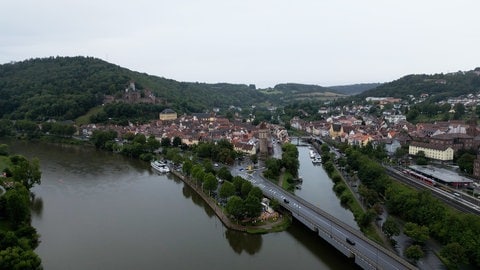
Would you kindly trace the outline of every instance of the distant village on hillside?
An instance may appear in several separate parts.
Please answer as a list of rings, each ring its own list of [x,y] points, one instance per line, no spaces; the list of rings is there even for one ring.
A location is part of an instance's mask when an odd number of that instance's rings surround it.
[[[473,117],[467,121],[453,120],[440,122],[411,124],[401,112],[402,106],[406,106],[407,102],[397,98],[381,97],[371,97],[366,99],[370,105],[355,105],[344,107],[320,107],[318,113],[324,115],[324,120],[314,121],[305,121],[298,117],[291,119],[290,126],[313,137],[328,138],[353,145],[364,146],[370,143],[374,145],[384,145],[386,152],[392,156],[401,146],[408,147],[409,155],[417,155],[421,150],[427,158],[441,162],[448,163],[452,161],[455,153],[461,149],[477,149],[480,145],[480,131],[477,124],[477,119]],[[261,148],[270,151],[272,142],[286,143],[290,141],[289,135],[284,126],[264,123],[255,127],[252,123],[239,120],[229,121],[226,117],[217,116],[214,110],[210,113],[198,113],[178,116],[176,112],[170,109],[166,109],[159,113],[158,119],[146,124],[137,124],[131,123],[127,126],[91,124],[81,127],[82,136],[90,136],[94,130],[114,130],[121,136],[127,133],[153,135],[158,139],[179,137],[185,145],[192,145],[204,141],[216,141],[222,139],[226,139],[232,143],[237,151],[250,155],[259,153]],[[125,91],[125,98],[132,99],[137,102],[147,99],[154,103],[156,98],[138,94],[133,83]],[[452,104],[462,103],[467,107],[479,104],[480,100],[475,94],[460,98],[450,99],[446,102]],[[380,117],[368,113],[372,103],[379,106],[390,104],[392,109],[384,110]],[[422,93],[419,97],[408,96],[409,102],[417,104],[429,96]],[[476,157],[473,176],[480,179],[480,158]],[[259,137],[261,128],[268,129],[269,142],[262,142]]]

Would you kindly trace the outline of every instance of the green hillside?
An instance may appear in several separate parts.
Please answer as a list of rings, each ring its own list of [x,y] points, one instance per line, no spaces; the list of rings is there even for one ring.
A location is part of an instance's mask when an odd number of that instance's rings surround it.
[[[87,113],[90,109],[101,105],[104,101],[105,95],[120,96],[133,80],[137,90],[148,89],[152,91],[159,102],[154,106],[157,112],[163,108],[170,107],[180,112],[200,112],[217,107],[222,108],[232,105],[237,106],[262,102],[266,99],[265,95],[251,86],[239,84],[229,84],[225,83],[213,84],[180,82],[129,70],[96,58],[86,57],[52,57],[40,59],[32,59],[24,61],[0,65],[0,118],[38,120],[43,121],[51,118],[59,120],[72,120]]]
[[[278,84],[273,88],[266,89],[260,90],[264,93],[268,95],[271,102],[284,105],[289,104],[296,102],[307,101],[322,101],[345,97],[346,95],[325,87],[320,86],[316,85],[312,85],[292,83],[287,83],[283,84]]]
[[[360,98],[364,98],[369,96],[380,97],[389,97],[404,98],[409,95],[418,96],[423,93],[428,94],[431,101],[436,101],[443,100],[449,97],[455,97],[480,91],[480,77],[478,72],[480,68],[472,71],[443,74],[425,75],[408,75],[392,82],[383,84],[371,90],[366,91],[357,96]]]
[[[366,91],[369,90],[373,89],[381,85],[381,83],[363,83],[361,84],[344,85],[336,86],[328,86],[328,88],[340,93],[348,95],[356,95]]]

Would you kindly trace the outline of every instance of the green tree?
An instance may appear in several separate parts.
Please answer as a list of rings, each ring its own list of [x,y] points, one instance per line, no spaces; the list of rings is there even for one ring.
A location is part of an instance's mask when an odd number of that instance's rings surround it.
[[[424,244],[429,238],[429,228],[426,226],[420,226],[416,224],[411,222],[407,222],[404,227],[404,234],[410,237],[417,243]]]
[[[221,179],[228,181],[232,181],[233,177],[230,171],[227,167],[223,166],[218,170],[217,175],[217,176]]]
[[[467,264],[468,260],[466,252],[464,247],[457,242],[453,242],[444,246],[440,252],[440,255],[448,261],[447,264],[450,269],[458,269],[458,266],[462,264]]]
[[[254,196],[261,200],[263,198],[263,194],[262,190],[258,187],[252,187],[252,188],[248,194],[248,196]]]
[[[8,217],[10,221],[15,227],[19,227],[22,224],[29,221],[30,215],[30,207],[29,209],[30,203],[29,192],[23,185],[17,184],[15,188],[8,191],[5,195],[5,209]]]
[[[225,208],[228,214],[232,215],[235,219],[238,219],[242,217],[244,213],[244,205],[243,200],[239,197],[234,195],[229,198],[226,205],[226,208]]]
[[[204,176],[203,188],[207,190],[209,193],[210,195],[210,192],[216,190],[218,186],[218,182],[215,176],[211,173],[206,173],[205,178]]]
[[[38,270],[42,269],[41,264],[41,259],[31,250],[25,250],[20,247],[16,246],[17,247],[9,247],[6,249],[0,251],[0,269],[5,270],[9,269],[22,270]]]
[[[117,139],[117,132],[115,131],[106,131],[95,130],[92,134],[90,141],[94,143],[95,147],[98,149],[105,149],[105,146],[108,141],[113,141],[116,137]]]
[[[330,149],[328,145],[324,143],[325,144],[322,144],[320,149],[321,149],[322,154],[325,153],[331,152],[330,151]]]
[[[140,133],[136,134],[133,140],[134,145],[136,143],[141,145],[145,145],[147,141],[146,136],[143,134]]]
[[[258,217],[260,214],[262,210],[261,200],[256,196],[252,194],[249,194],[245,200],[244,203],[244,207],[247,217],[252,217],[250,218]]]
[[[242,185],[245,180],[240,176],[234,176],[233,179],[233,184],[235,187],[236,192],[240,193],[242,188]]]
[[[0,156],[8,156],[9,154],[9,149],[8,145],[4,144],[0,144]]]
[[[264,171],[264,175],[265,177],[270,179],[274,179],[279,176],[281,167],[281,163],[280,160],[273,158],[268,158],[265,162],[266,170]]]
[[[151,152],[152,152],[159,148],[160,146],[160,142],[154,137],[156,136],[150,135],[147,140],[146,142],[148,150]]]
[[[4,231],[0,230],[0,250],[3,250],[9,247],[19,246],[18,240],[18,238],[16,235],[13,231]]]
[[[472,174],[473,172],[473,164],[476,157],[476,156],[469,153],[463,153],[457,161],[457,163],[461,171],[468,174]]]
[[[410,259],[416,261],[417,261],[424,256],[424,253],[420,245],[412,245],[405,249],[405,256]]]
[[[122,138],[125,140],[129,141],[133,141],[135,137],[135,134],[131,132],[126,132],[128,133],[123,134]]]
[[[198,164],[197,164],[192,167],[192,174],[191,172],[192,177],[196,180],[197,186],[198,184],[199,183],[203,183],[205,175],[205,173],[202,166]]]
[[[210,160],[206,159],[206,161],[205,159],[203,163],[204,171],[207,173],[213,173],[211,174],[216,175],[216,171],[214,167],[212,162]]]
[[[172,143],[173,147],[178,147],[182,145],[182,139],[180,137],[176,136],[173,139]]]
[[[361,214],[360,219],[359,217],[358,223],[360,227],[365,228],[374,220],[377,215],[375,211],[372,209],[370,209],[365,212],[366,213]]]
[[[171,146],[171,142],[170,138],[165,137],[161,139],[161,146],[165,148],[169,147]]]
[[[465,114],[465,108],[464,104],[460,103],[458,103],[454,105],[454,108],[455,112],[453,118],[453,119],[457,120],[462,118]]]
[[[428,160],[427,159],[424,151],[419,151],[416,156],[416,163],[419,165],[426,165],[428,164]]]
[[[324,163],[324,165],[323,165],[325,170],[329,175],[332,174],[335,169],[333,163],[330,161],[326,161],[328,162]]]
[[[233,196],[235,193],[235,187],[231,182],[225,181],[221,186],[219,192],[219,196],[222,198],[227,198]]]
[[[39,159],[35,158],[29,161],[24,157],[20,155],[15,155],[10,157],[10,160],[13,165],[10,169],[14,180],[21,183],[29,190],[36,184],[40,184],[41,180],[41,174],[39,166]]]
[[[248,196],[249,192],[252,190],[253,186],[249,181],[243,180],[243,182],[241,188],[241,194],[243,198],[244,196],[244,198]]]
[[[0,119],[0,137],[8,136],[8,135],[12,134],[13,130],[13,124],[10,120],[4,119]]]
[[[188,176],[190,175],[192,170],[193,164],[190,159],[186,159],[183,164],[182,171]]]
[[[34,249],[38,247],[39,241],[39,237],[40,237],[35,228],[33,227],[29,224],[26,224],[21,226],[15,231],[15,235],[19,238],[22,239],[26,239],[28,240],[28,244],[30,248]]]
[[[390,238],[394,236],[398,236],[400,233],[400,229],[398,225],[395,221],[394,219],[389,216],[388,216],[382,226],[382,230],[388,238]]]

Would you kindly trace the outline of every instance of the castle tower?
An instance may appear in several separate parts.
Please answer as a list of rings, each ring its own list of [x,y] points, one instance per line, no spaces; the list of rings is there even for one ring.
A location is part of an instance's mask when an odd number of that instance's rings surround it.
[[[259,126],[258,134],[259,138],[259,152],[259,157],[266,159],[268,155],[268,151],[269,133],[269,129],[266,123],[264,122],[262,122]]]

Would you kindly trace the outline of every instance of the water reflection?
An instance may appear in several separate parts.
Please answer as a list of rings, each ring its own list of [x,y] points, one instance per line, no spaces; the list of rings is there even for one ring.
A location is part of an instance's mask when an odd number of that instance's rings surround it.
[[[228,241],[229,245],[231,246],[235,253],[240,254],[244,251],[249,254],[252,255],[260,251],[262,246],[262,236],[258,234],[250,234],[242,232],[230,230],[225,230],[225,237]]]
[[[43,199],[40,197],[34,195],[36,194],[32,193],[31,196],[32,197],[31,204],[31,212],[40,218],[42,216],[43,208]]]
[[[200,195],[199,195],[191,188],[187,185],[185,183],[182,189],[182,192],[185,198],[190,198],[191,200],[194,204],[203,208],[208,217],[212,217],[215,216],[215,213],[210,207],[203,199]]]

